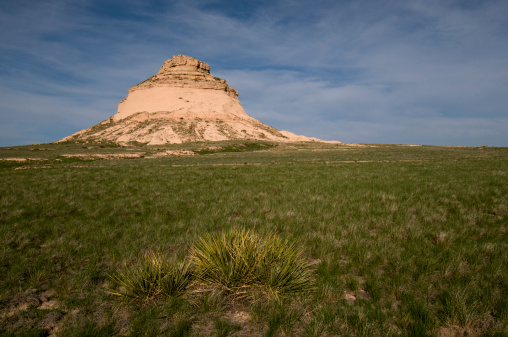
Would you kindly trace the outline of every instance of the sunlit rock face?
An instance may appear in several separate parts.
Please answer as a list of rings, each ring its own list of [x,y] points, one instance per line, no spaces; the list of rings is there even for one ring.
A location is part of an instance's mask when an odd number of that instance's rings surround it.
[[[129,89],[129,93],[119,104],[117,113],[108,119],[96,125],[78,132],[59,141],[108,141],[121,144],[138,143],[153,145],[201,141],[242,140],[265,140],[281,142],[306,141],[319,141],[318,139],[295,135],[289,132],[275,129],[247,115],[238,99],[238,92],[229,86],[226,81],[210,74],[209,65],[189,56],[179,55],[165,61],[158,73]]]

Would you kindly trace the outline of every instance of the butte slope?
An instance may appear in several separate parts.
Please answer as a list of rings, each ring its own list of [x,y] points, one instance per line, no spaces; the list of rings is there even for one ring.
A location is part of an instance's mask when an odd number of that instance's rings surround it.
[[[189,56],[179,55],[165,61],[157,74],[129,89],[128,95],[119,104],[117,113],[108,119],[87,129],[82,130],[59,141],[106,141],[120,144],[139,143],[151,145],[168,144],[201,141],[242,140],[266,140],[280,142],[309,141],[321,141],[317,139],[301,136],[285,131],[280,131],[261,122],[247,115],[238,99],[238,92],[229,86],[226,81],[210,74],[209,65]]]

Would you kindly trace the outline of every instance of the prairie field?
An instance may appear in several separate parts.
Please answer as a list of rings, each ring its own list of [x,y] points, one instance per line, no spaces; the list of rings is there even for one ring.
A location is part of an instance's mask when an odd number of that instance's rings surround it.
[[[333,144],[313,143],[283,144],[238,141],[157,146],[98,144],[45,144],[0,148],[0,335],[12,336],[508,336],[508,148]],[[196,250],[196,241],[204,245],[214,236],[233,231],[247,231],[263,241],[275,237],[289,243],[287,250],[296,249],[310,271],[313,286],[299,292],[279,296],[255,287],[217,287],[206,291],[198,285],[193,273],[195,260],[188,259]],[[124,289],[114,281],[152,253],[169,263],[188,261],[189,285],[179,293],[134,297],[117,296]]]

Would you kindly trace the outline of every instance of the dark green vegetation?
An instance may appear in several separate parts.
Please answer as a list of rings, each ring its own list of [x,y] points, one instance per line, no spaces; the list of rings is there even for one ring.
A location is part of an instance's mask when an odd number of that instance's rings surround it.
[[[296,247],[295,243],[280,239],[277,235],[271,233],[266,236],[261,236],[249,230],[232,228],[215,235],[206,234],[190,247],[190,258],[183,261],[176,261],[162,253],[150,251],[133,265],[125,265],[123,270],[110,276],[112,285],[108,292],[131,304],[137,303],[142,305],[163,300],[168,297],[185,297],[189,299],[199,299],[210,294],[234,301],[240,299],[252,301],[259,293],[272,300],[280,301],[287,296],[315,291],[315,279],[312,268],[302,255],[302,250]]]
[[[241,229],[228,229],[221,233],[213,235],[205,235],[191,246],[191,256],[194,277],[200,292],[219,292],[236,297],[249,297],[250,301],[253,296],[252,290],[266,293],[272,299],[279,301],[287,295],[294,295],[314,290],[314,279],[311,266],[302,256],[302,251],[293,243],[281,239],[273,233],[263,236],[258,235],[249,230]]]
[[[319,144],[283,145],[230,143],[121,148],[105,144],[49,144],[0,149],[0,158],[32,158],[23,162],[0,160],[0,335],[44,336],[50,333],[65,336],[155,335],[180,336],[386,336],[505,336],[508,329],[508,148],[466,148],[386,146],[362,147]],[[191,254],[191,246],[201,238],[234,228],[247,228],[260,235],[275,233],[281,238],[296,242],[307,262],[315,266],[316,291],[277,300],[263,294],[233,300],[217,291],[188,296],[167,295],[163,300],[140,303],[119,302],[106,290],[113,286],[111,277],[152,251],[163,253],[172,260],[181,261]],[[138,153],[146,158],[118,159],[61,156],[65,154],[125,154]],[[166,150],[207,151],[216,152],[191,156],[148,157]],[[238,152],[216,151],[218,147],[262,149]]]
[[[276,145],[268,143],[260,143],[248,142],[246,143],[234,143],[230,145],[221,146],[217,147],[206,147],[203,149],[196,150],[195,153],[202,155],[207,154],[223,152],[240,152],[255,151],[272,148]]]
[[[168,257],[163,254],[150,251],[132,265],[124,265],[123,270],[110,276],[112,286],[106,291],[111,294],[117,296],[121,299],[132,303],[143,304],[157,300],[162,297],[177,297],[183,295],[190,283],[192,275],[188,263],[171,261]]]

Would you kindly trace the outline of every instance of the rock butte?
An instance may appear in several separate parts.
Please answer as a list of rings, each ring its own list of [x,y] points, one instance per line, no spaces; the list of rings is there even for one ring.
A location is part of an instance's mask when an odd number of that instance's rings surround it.
[[[277,130],[247,115],[238,99],[238,92],[229,86],[226,81],[210,74],[209,65],[189,56],[179,55],[165,61],[158,73],[129,89],[128,95],[119,103],[117,113],[103,122],[57,141],[108,141],[120,144],[141,143],[150,145],[169,144],[200,141],[245,140],[263,140],[281,142],[316,141],[321,143],[319,139],[296,135],[290,132]]]

